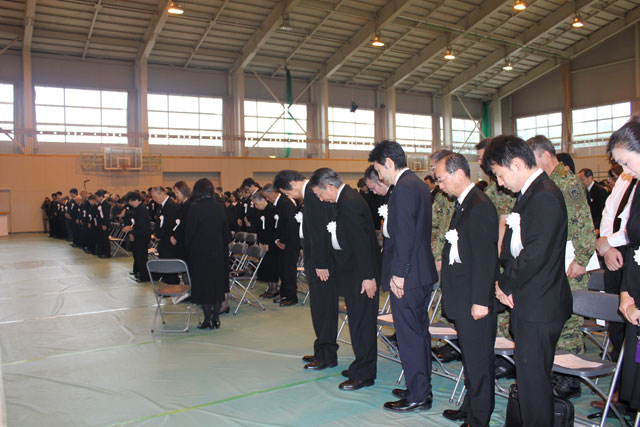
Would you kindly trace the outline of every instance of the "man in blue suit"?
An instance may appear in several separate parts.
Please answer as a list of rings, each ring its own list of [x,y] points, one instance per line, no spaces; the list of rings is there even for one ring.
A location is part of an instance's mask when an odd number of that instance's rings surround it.
[[[395,186],[388,203],[388,212],[384,243],[382,270],[382,286],[384,291],[391,291],[391,305],[401,358],[408,390],[394,390],[394,395],[401,400],[385,403],[383,408],[397,412],[406,412],[430,409],[432,405],[431,374],[431,340],[427,307],[433,284],[438,278],[430,245],[431,237],[432,209],[430,192],[425,182],[408,169],[405,153],[400,144],[394,141],[386,140],[376,144],[369,155],[369,161],[373,163],[378,174],[387,184]]]

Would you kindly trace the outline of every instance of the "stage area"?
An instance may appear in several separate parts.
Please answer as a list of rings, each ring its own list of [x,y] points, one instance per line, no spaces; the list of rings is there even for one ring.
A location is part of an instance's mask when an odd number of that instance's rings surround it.
[[[155,307],[151,284],[141,285],[129,280],[132,258],[99,259],[41,234],[26,234],[0,238],[0,325],[2,372],[7,424],[11,426],[101,426],[120,425],[189,426],[456,426],[441,416],[442,410],[454,407],[448,401],[454,382],[434,376],[434,405],[432,410],[404,415],[386,412],[381,408],[385,401],[396,400],[390,395],[401,368],[396,362],[379,359],[376,386],[353,392],[340,391],[337,386],[343,379],[340,373],[353,358],[350,346],[341,343],[339,367],[315,373],[303,371],[301,357],[312,349],[313,335],[308,305],[280,308],[268,300],[266,312],[244,305],[237,315],[221,315],[221,330],[201,332],[193,321],[190,334],[154,335],[149,332]],[[595,397],[583,386],[582,397],[574,401],[577,413],[583,415],[593,412],[587,403]],[[504,422],[506,400],[498,397],[491,425],[501,426]],[[264,285],[260,283],[255,288],[261,293]]]

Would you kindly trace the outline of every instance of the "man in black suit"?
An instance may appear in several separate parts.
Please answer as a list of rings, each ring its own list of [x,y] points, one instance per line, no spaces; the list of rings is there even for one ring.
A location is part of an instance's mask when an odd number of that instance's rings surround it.
[[[151,223],[149,213],[147,207],[143,204],[142,197],[137,191],[133,191],[126,194],[124,199],[133,211],[133,215],[131,219],[131,225],[123,226],[123,231],[129,234],[130,241],[132,242],[132,249],[134,261],[133,266],[133,272],[138,283],[149,282],[149,277],[146,265],[148,257],[148,249],[151,231]]]
[[[338,346],[336,341],[338,308],[334,303],[338,298],[333,272],[334,268],[329,250],[330,242],[326,227],[331,218],[336,214],[334,205],[320,201],[308,185],[309,181],[299,172],[292,170],[281,170],[274,179],[274,186],[282,193],[293,199],[303,199],[304,205],[300,219],[299,236],[302,242],[305,274],[310,288],[310,309],[313,327],[316,336],[313,355],[305,355],[302,359],[306,364],[304,369],[313,370],[320,370],[337,365],[337,354]]]
[[[433,201],[437,193],[441,191],[441,190],[437,183],[435,178],[430,175],[428,175],[424,177],[425,184],[426,183],[429,188],[431,195],[432,201]]]
[[[261,221],[260,222],[258,211],[250,197],[260,189],[260,186],[254,179],[249,177],[244,179],[241,185],[241,188],[246,196],[246,199],[244,207],[244,215],[243,220],[246,231],[250,233],[257,233],[259,229]]]
[[[279,292],[280,296],[274,300],[274,303],[279,303],[282,307],[294,305],[298,303],[297,292],[297,263],[300,251],[299,228],[295,218],[296,212],[296,208],[293,202],[286,196],[278,192],[272,184],[266,184],[262,190],[268,201],[272,203],[275,208],[276,213],[274,217],[276,222],[275,229],[275,238],[276,254],[278,261],[278,271],[281,283]]]
[[[589,205],[592,216],[594,226],[596,230],[600,230],[600,225],[605,204],[609,194],[601,185],[595,182],[592,169],[584,168],[579,171],[578,176],[586,188],[587,190],[587,201]]]
[[[179,216],[180,208],[166,193],[164,187],[154,187],[151,191],[152,198],[156,205],[157,220],[154,231],[154,235],[158,241],[158,254],[160,259],[170,259],[177,258],[176,246],[171,244],[170,239],[173,230],[176,225],[176,220]],[[170,274],[168,275],[162,275],[162,281],[168,284],[179,284],[179,278],[177,274]]]
[[[336,282],[339,293],[345,297],[350,333],[355,359],[347,371],[349,379],[338,386],[343,390],[354,390],[373,385],[376,377],[377,345],[377,315],[379,304],[376,279],[379,275],[378,261],[380,252],[377,244],[372,216],[368,205],[361,195],[345,184],[334,170],[327,168],[322,168],[315,171],[309,182],[309,186],[320,200],[336,204],[336,217],[327,225],[327,230],[331,237],[331,245],[335,266]],[[337,299],[332,303],[337,306]],[[337,323],[337,316],[333,321]]]
[[[562,192],[541,169],[537,168],[533,150],[521,139],[514,136],[498,136],[486,146],[483,158],[483,166],[491,169],[496,176],[499,184],[519,195],[512,212],[507,219],[508,228],[503,238],[500,261],[505,270],[499,276],[496,286],[496,297],[511,310],[511,328],[514,336],[516,349],[515,358],[517,369],[516,373],[521,413],[525,426],[553,426],[553,397],[550,379],[555,350],[563,325],[572,313],[572,297],[565,271],[565,252],[568,229],[567,213]]]
[[[98,201],[96,218],[97,222],[97,227],[96,231],[97,235],[97,255],[101,258],[106,258],[110,257],[110,249],[109,234],[111,223],[110,216],[111,204],[105,199],[106,191],[101,189],[95,192]]]
[[[467,426],[488,426],[494,406],[494,385],[495,369],[494,346],[497,324],[497,315],[494,309],[495,293],[494,287],[498,272],[498,219],[495,207],[490,200],[470,179],[470,167],[465,157],[456,153],[451,153],[440,159],[435,166],[435,173],[442,189],[446,193],[457,198],[454,213],[449,226],[443,251],[441,281],[443,310],[446,316],[455,322],[465,375],[465,386],[467,390],[462,406],[457,410],[445,410],[443,416],[454,421],[464,420]]]
[[[432,404],[431,375],[431,340],[427,310],[427,306],[433,287],[438,278],[430,246],[431,236],[431,219],[432,209],[429,189],[423,181],[407,168],[406,156],[400,144],[394,141],[385,140],[375,145],[369,156],[369,161],[373,163],[379,175],[387,184],[395,186],[388,203],[387,232],[384,243],[382,270],[382,290],[391,291],[391,305],[400,353],[405,374],[408,390],[395,390],[395,394],[401,400],[385,403],[384,408],[398,412],[406,412],[418,409],[430,409]]]

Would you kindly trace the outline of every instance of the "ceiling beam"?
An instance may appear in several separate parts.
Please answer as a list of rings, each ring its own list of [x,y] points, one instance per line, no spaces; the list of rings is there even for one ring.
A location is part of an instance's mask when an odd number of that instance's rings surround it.
[[[197,43],[183,67],[185,70],[189,65],[195,55],[210,32],[216,24],[221,14],[225,8],[229,1],[230,0],[224,0],[223,4],[220,7],[216,12],[214,16],[209,23],[207,27]]]
[[[27,0],[25,7],[24,28],[23,44],[23,48],[27,48],[30,49],[33,35],[35,16],[36,0]]]
[[[256,31],[244,46],[240,55],[234,62],[233,66],[229,72],[232,73],[237,70],[246,68],[258,51],[266,42],[271,35],[281,26],[282,16],[291,12],[294,7],[302,0],[281,0],[275,8],[269,13],[260,29]]]
[[[400,67],[387,79],[383,85],[386,89],[397,86],[414,72],[437,55],[450,44],[463,34],[452,34],[449,38],[445,35],[441,35],[425,47],[416,55]],[[487,0],[479,7],[456,23],[456,25],[461,25],[465,31],[469,31],[473,29],[485,19],[510,1],[500,0]]]
[[[168,18],[168,8],[172,0],[161,0],[153,19],[146,31],[143,40],[143,45],[136,60],[136,64],[148,59],[150,54],[161,31]]]
[[[485,57],[476,64],[455,77],[452,81],[441,89],[442,94],[450,94],[455,92],[484,72],[502,63],[506,57],[519,53],[526,47],[530,45],[543,36],[563,23],[574,15],[575,11],[587,7],[599,0],[577,0],[575,4],[572,2],[566,2],[556,10],[552,12],[545,18],[535,25],[529,28],[516,38],[521,43],[521,47],[505,46],[504,50],[497,50]]]
[[[88,49],[94,28],[95,28],[95,24],[99,13],[102,8],[102,0],[98,0],[95,5],[94,8],[94,12],[92,20],[90,26],[85,44],[82,55],[82,59],[85,59]]]
[[[367,22],[352,38],[332,55],[322,68],[317,77],[318,80],[329,77],[339,69],[361,46],[364,43],[371,40],[375,33],[398,17],[403,10],[410,4],[411,0],[391,0],[376,14],[376,18]]]
[[[614,21],[597,31],[587,38],[577,43],[565,51],[574,58],[584,53],[600,44],[619,33],[625,30],[640,20],[640,6],[624,14],[626,18]],[[510,82],[499,89],[496,94],[496,98],[500,99],[509,95],[527,85],[557,68],[562,63],[559,61],[547,60],[520,77]]]

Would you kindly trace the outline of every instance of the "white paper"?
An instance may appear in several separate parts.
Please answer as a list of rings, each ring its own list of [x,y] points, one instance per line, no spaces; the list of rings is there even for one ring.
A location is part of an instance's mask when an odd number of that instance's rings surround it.
[[[595,368],[600,367],[603,363],[588,361],[583,359],[573,354],[563,354],[554,356],[554,364],[570,369],[574,369]]]
[[[431,326],[429,329],[430,334],[435,335],[457,335],[457,331],[453,328],[449,327],[440,327]]]
[[[512,340],[502,337],[496,337],[495,343],[494,347],[500,349],[513,349],[515,348],[515,344]]]

